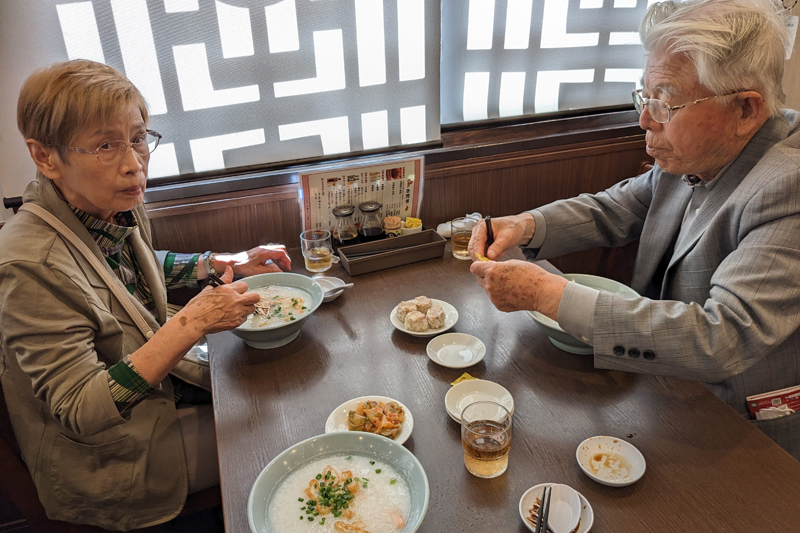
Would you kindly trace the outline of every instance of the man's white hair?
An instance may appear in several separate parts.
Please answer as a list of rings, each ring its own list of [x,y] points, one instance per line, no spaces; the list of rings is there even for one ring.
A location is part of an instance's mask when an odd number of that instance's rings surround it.
[[[785,97],[782,87],[785,58],[785,45],[789,39],[774,0],[689,0],[681,3],[670,1],[654,4],[647,10],[640,27],[640,37],[646,52],[660,50],[685,56],[695,65],[700,83],[716,94],[737,90],[753,90],[761,93],[770,116],[779,116]]]

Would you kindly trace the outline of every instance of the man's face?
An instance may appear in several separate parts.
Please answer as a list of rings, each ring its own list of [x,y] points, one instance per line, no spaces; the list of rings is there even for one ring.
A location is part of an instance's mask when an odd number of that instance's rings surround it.
[[[693,174],[710,181],[742,148],[736,136],[736,122],[737,114],[732,100],[736,96],[728,96],[704,101],[672,112],[671,120],[664,124],[655,122],[646,108],[640,116],[639,124],[646,132],[647,153],[652,156],[663,170],[676,174]],[[684,104],[715,94],[699,83],[695,67],[684,56],[655,51],[648,56],[645,70],[643,96],[661,100],[672,106]]]

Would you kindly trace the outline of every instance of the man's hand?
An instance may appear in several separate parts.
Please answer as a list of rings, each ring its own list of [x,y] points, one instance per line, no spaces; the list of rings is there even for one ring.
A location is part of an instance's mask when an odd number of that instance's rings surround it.
[[[503,262],[486,262],[476,261],[471,266],[471,272],[477,276],[479,285],[484,288],[493,304],[500,310],[506,312],[521,310],[538,311],[552,319],[557,320],[558,308],[564,289],[568,281],[563,277],[549,273],[535,264],[518,260],[511,260]]]
[[[214,256],[215,267],[216,271],[224,271],[226,265],[231,266],[234,273],[245,277],[263,273],[287,271],[291,270],[291,261],[284,246],[271,244],[257,247],[247,251],[234,254],[225,254],[221,253]],[[267,263],[268,259],[272,262]]]
[[[518,215],[496,218],[492,218],[492,226],[494,237],[493,243],[489,248],[488,252],[485,252],[487,236],[485,221],[481,220],[473,229],[471,238],[468,247],[468,251],[473,261],[477,260],[477,254],[484,255],[492,260],[496,260],[508,249],[518,245],[525,245],[532,239],[535,228],[535,222],[532,214],[526,212]]]

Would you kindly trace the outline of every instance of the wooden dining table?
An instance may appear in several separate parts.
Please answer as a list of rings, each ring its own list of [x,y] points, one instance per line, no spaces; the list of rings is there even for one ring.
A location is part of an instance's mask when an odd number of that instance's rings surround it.
[[[352,277],[338,264],[325,273],[355,284],[334,301],[322,304],[307,320],[297,339],[280,348],[264,350],[251,349],[229,331],[208,337],[225,526],[228,533],[248,533],[247,502],[252,485],[263,468],[282,451],[305,439],[322,434],[328,414],[345,401],[364,395],[388,396],[404,403],[413,414],[414,428],[405,445],[423,465],[430,485],[430,505],[419,532],[527,532],[518,512],[519,499],[528,488],[541,483],[566,483],[587,498],[594,511],[593,532],[800,532],[800,463],[698,383],[685,380],[594,369],[592,355],[574,355],[556,348],[526,312],[498,312],[469,270],[470,262],[455,259],[447,247],[444,257]],[[501,383],[514,397],[513,439],[507,472],[494,479],[472,477],[464,467],[459,425],[446,414],[444,400],[452,382],[466,371],[474,377]],[[473,334],[486,344],[485,359],[466,370],[441,367],[426,356],[427,338],[416,338],[392,327],[389,314],[399,302],[421,295],[446,301],[456,308],[460,317],[451,331]],[[576,460],[576,448],[586,438],[599,435],[615,436],[637,446],[647,462],[645,475],[633,485],[618,489],[599,484],[583,473]],[[298,250],[291,250],[292,271],[308,275]]]

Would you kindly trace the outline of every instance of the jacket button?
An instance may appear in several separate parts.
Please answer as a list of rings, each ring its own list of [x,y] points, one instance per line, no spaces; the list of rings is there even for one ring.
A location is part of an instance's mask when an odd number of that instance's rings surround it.
[[[649,350],[645,350],[643,353],[643,355],[644,359],[648,360],[652,360],[655,359],[655,354],[653,351]]]
[[[620,356],[624,354],[625,353],[625,349],[622,345],[618,345],[613,347],[613,352],[615,355]]]
[[[640,350],[637,348],[632,348],[628,350],[628,353],[629,357],[634,358],[638,358],[640,355]]]

